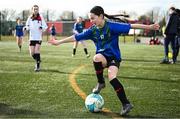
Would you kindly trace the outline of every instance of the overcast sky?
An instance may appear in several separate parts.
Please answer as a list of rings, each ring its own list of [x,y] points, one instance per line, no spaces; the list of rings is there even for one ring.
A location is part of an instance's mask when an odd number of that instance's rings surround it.
[[[139,15],[141,15],[145,13],[155,7],[159,7],[161,11],[162,10],[167,10],[170,6],[174,6],[175,7],[180,8],[180,0],[0,0],[0,10],[7,8],[9,9],[13,9],[17,11],[21,11],[25,9],[29,9],[35,4],[39,5],[40,9],[40,11],[48,9],[57,11],[61,13],[61,12],[66,10],[70,11],[74,11],[77,15],[82,15],[88,13],[91,8],[96,5],[99,5],[103,7],[106,13],[116,13],[119,11],[123,10],[129,12],[135,12]]]

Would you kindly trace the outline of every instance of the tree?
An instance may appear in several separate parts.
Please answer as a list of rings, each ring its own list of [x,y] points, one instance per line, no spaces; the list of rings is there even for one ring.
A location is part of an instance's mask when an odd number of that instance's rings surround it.
[[[15,22],[17,14],[15,10],[9,9],[5,9],[1,11],[1,26],[0,24],[1,28],[1,34],[4,35],[12,35],[12,30],[13,30],[15,26]]]
[[[15,21],[16,19],[16,15],[17,15],[15,10],[9,9],[5,9],[1,11],[2,17],[2,21]]]
[[[72,11],[63,11],[61,17],[62,15],[62,20],[74,20],[74,12]]]
[[[55,16],[56,11],[55,10],[45,9],[47,10],[43,10],[42,14],[46,21],[55,21],[56,19],[56,14]]]

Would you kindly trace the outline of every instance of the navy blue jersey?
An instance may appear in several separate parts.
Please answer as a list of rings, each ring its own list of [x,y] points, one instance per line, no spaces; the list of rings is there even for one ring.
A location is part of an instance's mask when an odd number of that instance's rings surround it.
[[[16,36],[20,37],[23,36],[23,27],[25,26],[21,25],[16,25],[15,29],[16,31]]]
[[[78,41],[85,39],[86,40],[90,39],[95,43],[96,49],[96,54],[99,53],[100,53],[107,57],[113,57],[117,60],[121,61],[121,55],[119,47],[119,35],[123,33],[123,34],[127,34],[129,31],[131,27],[131,25],[126,23],[120,23],[109,21],[105,21],[103,28],[98,28],[98,27],[94,25],[85,31],[79,34],[77,34],[75,35],[75,39]]]
[[[77,33],[82,33],[84,28],[82,23],[75,23],[74,26],[73,30],[79,32]]]
[[[54,26],[52,26],[51,29],[51,35],[54,35],[52,36],[56,35],[56,30]]]

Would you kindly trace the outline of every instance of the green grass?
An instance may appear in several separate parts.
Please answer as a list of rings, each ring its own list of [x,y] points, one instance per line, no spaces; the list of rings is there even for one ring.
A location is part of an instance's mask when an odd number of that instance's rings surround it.
[[[87,111],[84,105],[84,100],[79,96],[76,93],[71,86],[69,80],[69,75],[81,65],[86,65],[86,67],[76,74],[76,80],[78,85],[86,94],[90,94],[92,89],[96,83],[96,77],[94,73],[94,69],[91,61],[95,51],[94,44],[88,40],[88,49],[91,55],[91,57],[87,59],[84,54],[83,49],[81,45],[78,46],[77,54],[73,59],[71,56],[73,43],[71,43],[58,46],[51,46],[43,42],[41,50],[42,62],[42,71],[37,73],[33,72],[34,66],[34,62],[28,52],[28,42],[25,42],[21,53],[19,52],[15,41],[1,41],[0,44],[0,112],[0,118],[27,118],[25,117],[34,118],[107,118],[111,118],[111,116],[101,113],[91,113]],[[180,118],[180,73],[180,63],[172,65],[163,65],[159,64],[163,57],[163,46],[151,46],[139,44],[120,44],[123,59],[117,76],[124,86],[127,96],[134,106],[134,109],[130,112],[128,117],[134,118]],[[107,70],[105,70],[106,88],[101,93],[105,101],[105,107],[115,113],[120,113],[121,105],[107,78]]]

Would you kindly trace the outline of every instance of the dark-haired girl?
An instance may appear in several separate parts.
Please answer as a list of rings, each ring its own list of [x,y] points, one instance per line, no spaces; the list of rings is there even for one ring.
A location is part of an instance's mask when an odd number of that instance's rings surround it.
[[[95,44],[96,48],[96,54],[93,58],[93,62],[97,78],[98,83],[92,91],[94,93],[100,93],[101,89],[105,88],[105,81],[103,76],[103,72],[104,68],[108,68],[108,78],[110,83],[114,89],[123,107],[120,113],[122,115],[126,115],[133,107],[133,106],[127,98],[125,92],[123,85],[120,82],[117,78],[118,70],[120,66],[121,58],[121,53],[119,47],[119,35],[123,33],[128,33],[131,28],[140,28],[145,29],[158,30],[160,25],[156,24],[148,25],[136,24],[120,23],[111,21],[104,18],[105,17],[109,18],[109,15],[105,14],[103,8],[99,6],[94,6],[90,11],[89,17],[91,21],[94,25],[85,31],[79,34],[73,35],[62,40],[51,40],[48,42],[54,45],[58,45],[64,43],[76,41],[80,41],[84,39],[88,40],[88,39],[92,40]]]

